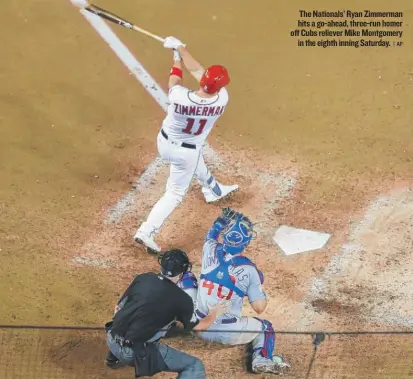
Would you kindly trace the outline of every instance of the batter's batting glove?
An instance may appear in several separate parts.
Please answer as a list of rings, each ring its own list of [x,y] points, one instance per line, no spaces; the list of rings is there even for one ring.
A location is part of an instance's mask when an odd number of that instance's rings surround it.
[[[169,36],[171,37],[167,37],[164,42],[164,47],[166,48],[173,49],[177,49],[181,46],[186,47],[186,45],[175,37]]]
[[[173,49],[173,60],[176,61],[182,61],[182,59],[180,53],[175,49]]]

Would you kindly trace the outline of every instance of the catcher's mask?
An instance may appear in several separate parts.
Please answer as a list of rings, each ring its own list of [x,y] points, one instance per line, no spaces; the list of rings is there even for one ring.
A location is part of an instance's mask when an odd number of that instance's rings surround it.
[[[223,243],[223,248],[225,252],[229,254],[234,255],[242,253],[249,244],[252,239],[255,238],[256,234],[253,229],[253,225],[251,221],[246,217],[242,215],[236,219],[232,220],[222,235]]]
[[[192,266],[187,255],[183,250],[179,249],[172,249],[167,251],[163,254],[158,257],[158,262],[161,267],[161,273],[165,276],[172,278],[191,270]]]

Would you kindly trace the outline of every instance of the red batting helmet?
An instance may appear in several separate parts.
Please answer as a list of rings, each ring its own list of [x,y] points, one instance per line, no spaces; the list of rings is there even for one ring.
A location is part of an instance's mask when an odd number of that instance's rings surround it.
[[[219,65],[213,65],[208,68],[203,75],[200,81],[200,85],[203,90],[209,94],[212,94],[217,92],[223,87],[229,84],[230,80],[227,69],[223,66]]]

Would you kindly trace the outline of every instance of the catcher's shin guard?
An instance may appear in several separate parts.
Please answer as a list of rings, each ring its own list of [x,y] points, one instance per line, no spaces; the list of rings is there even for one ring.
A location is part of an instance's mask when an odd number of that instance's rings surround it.
[[[271,359],[272,359],[273,354],[275,347],[275,332],[272,326],[271,322],[257,318],[255,318],[262,322],[264,334],[264,345],[261,347],[256,347],[254,348],[254,352],[260,350],[261,354],[264,358]]]

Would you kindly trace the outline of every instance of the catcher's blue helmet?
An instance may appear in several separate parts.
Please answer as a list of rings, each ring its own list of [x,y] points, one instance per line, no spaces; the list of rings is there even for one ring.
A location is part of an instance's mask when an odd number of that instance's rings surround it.
[[[222,235],[223,242],[222,242],[224,251],[229,254],[234,255],[242,253],[249,244],[251,240],[255,237],[255,233],[253,229],[253,225],[251,221],[246,217],[241,214],[235,219],[230,221],[228,226]]]

